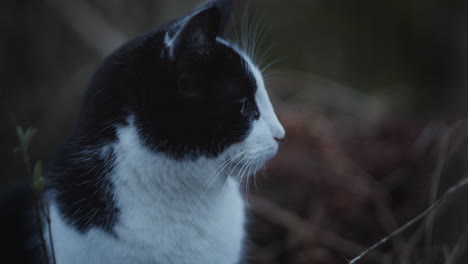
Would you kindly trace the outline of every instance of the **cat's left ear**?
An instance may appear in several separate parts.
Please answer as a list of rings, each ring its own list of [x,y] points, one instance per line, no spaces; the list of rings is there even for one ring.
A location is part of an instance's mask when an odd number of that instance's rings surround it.
[[[201,54],[205,54],[209,52],[216,43],[216,38],[222,35],[231,15],[232,4],[232,0],[218,0],[210,2],[190,15],[183,19],[181,26],[179,28],[172,36],[166,35],[165,42],[169,51],[169,56],[172,57],[185,52],[183,51],[194,52]]]

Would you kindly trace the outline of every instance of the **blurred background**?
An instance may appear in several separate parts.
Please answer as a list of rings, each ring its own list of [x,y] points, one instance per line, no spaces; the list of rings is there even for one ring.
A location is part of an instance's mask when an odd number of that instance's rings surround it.
[[[468,123],[465,119],[468,109],[468,2],[435,0],[289,0],[252,0],[248,2],[235,0],[235,10],[229,36],[233,38],[244,22],[252,26],[260,55],[268,54],[264,64],[275,63],[268,69],[268,88],[278,114],[287,131],[287,138],[276,158],[244,188],[249,202],[249,241],[247,245],[247,263],[264,264],[344,263],[419,214],[466,174],[468,167]],[[4,188],[27,178],[22,158],[12,151],[17,144],[15,126],[34,127],[38,132],[32,146],[32,159],[47,162],[72,128],[80,106],[80,99],[92,74],[103,58],[130,38],[155,28],[172,19],[188,12],[199,4],[199,0],[94,0],[1,0],[0,8],[0,187]],[[438,210],[366,256],[360,263],[467,263],[468,228],[467,191],[461,188],[441,205]]]

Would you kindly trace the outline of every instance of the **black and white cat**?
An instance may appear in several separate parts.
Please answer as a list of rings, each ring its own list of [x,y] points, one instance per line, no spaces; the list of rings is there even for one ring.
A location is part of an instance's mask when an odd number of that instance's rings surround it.
[[[261,72],[245,52],[221,36],[231,16],[231,1],[219,0],[207,4],[190,14],[170,23],[158,30],[133,39],[107,58],[95,74],[86,95],[76,130],[62,149],[47,176],[47,188],[45,198],[50,206],[51,228],[57,264],[87,263],[224,264],[240,263],[243,247],[245,218],[243,201],[238,184],[239,178],[252,174],[276,154],[285,132],[275,114],[267,94]]]

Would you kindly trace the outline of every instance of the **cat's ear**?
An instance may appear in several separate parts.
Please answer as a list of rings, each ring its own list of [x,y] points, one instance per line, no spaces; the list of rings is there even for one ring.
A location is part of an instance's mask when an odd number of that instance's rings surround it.
[[[218,0],[210,2],[190,15],[184,18],[178,29],[172,36],[166,35],[165,41],[170,57],[176,56],[184,51],[195,52],[199,54],[204,54],[209,52],[212,47],[216,44],[216,38],[222,35],[231,15],[232,4],[232,0]]]

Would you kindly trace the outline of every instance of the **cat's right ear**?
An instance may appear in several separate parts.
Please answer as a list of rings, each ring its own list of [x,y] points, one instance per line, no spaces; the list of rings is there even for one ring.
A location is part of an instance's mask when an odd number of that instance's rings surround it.
[[[166,47],[165,53],[169,58],[173,58],[180,54],[189,53],[194,53],[202,55],[209,53],[216,43],[216,38],[222,35],[227,24],[231,16],[232,0],[217,0],[208,3],[193,13],[182,19],[173,32],[168,31],[165,36],[164,40]]]

